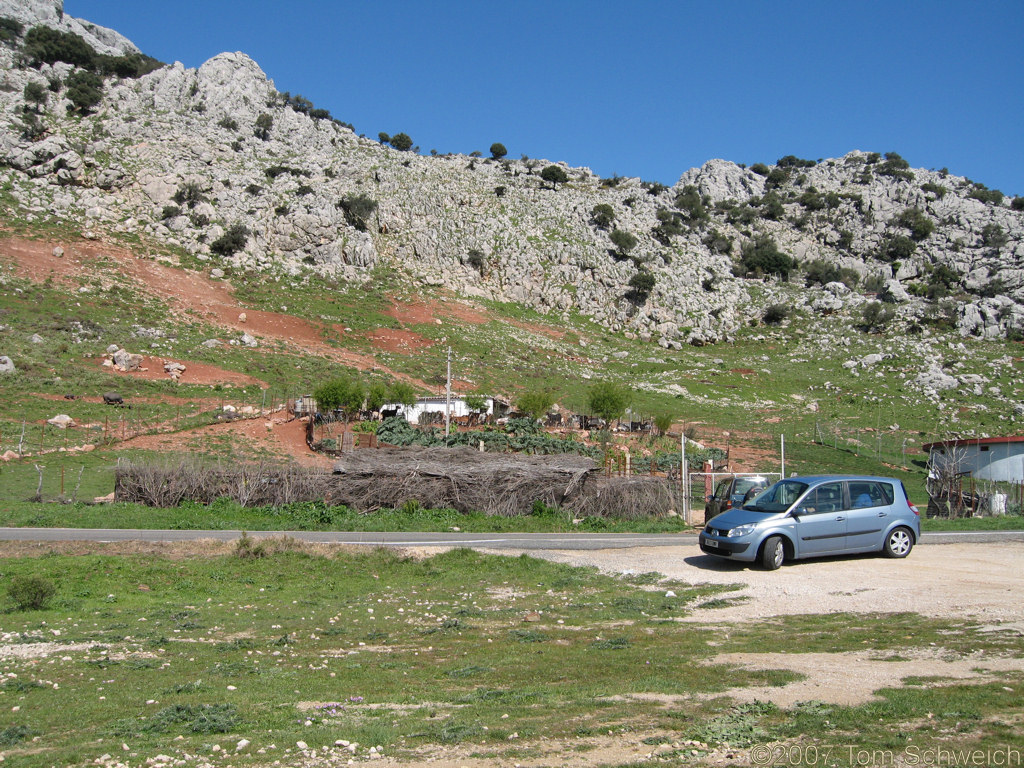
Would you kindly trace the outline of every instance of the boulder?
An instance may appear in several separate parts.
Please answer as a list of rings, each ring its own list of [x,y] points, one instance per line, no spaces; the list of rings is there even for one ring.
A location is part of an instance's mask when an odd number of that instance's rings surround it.
[[[143,361],[143,357],[141,355],[130,353],[123,349],[119,349],[114,354],[113,359],[114,363],[120,370],[128,372],[139,370]]]
[[[74,420],[68,414],[60,414],[47,420],[48,424],[64,429],[75,426]]]
[[[0,356],[0,374],[16,373],[16,368],[12,360],[6,356]]]

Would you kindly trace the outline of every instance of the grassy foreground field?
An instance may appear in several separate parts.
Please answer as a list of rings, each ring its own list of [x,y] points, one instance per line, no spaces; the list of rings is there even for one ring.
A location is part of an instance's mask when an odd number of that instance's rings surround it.
[[[736,651],[829,652],[868,650],[885,660],[937,645],[946,659],[1024,654],[1018,635],[959,621],[939,621],[908,614],[793,617],[723,628],[715,622],[714,607],[732,603],[727,587],[692,587],[647,574],[621,578],[532,558],[487,556],[461,549],[420,560],[385,551],[330,551],[305,548],[285,539],[258,545],[245,538],[236,545],[118,551],[98,545],[77,555],[8,553],[0,562],[3,607],[0,649],[0,752],[12,766],[54,766],[178,764],[248,766],[341,765],[382,753],[386,760],[414,764],[432,757],[484,764],[631,765],[648,754],[672,764],[718,762],[766,764],[756,750],[768,743],[841,744],[826,764],[858,765],[857,751],[940,744],[951,749],[996,749],[1021,742],[1018,723],[1024,712],[1024,679],[1018,672],[974,685],[935,680],[893,681],[876,702],[848,707],[809,701],[785,709],[765,701],[740,704],[726,692],[748,686],[782,686],[800,676],[785,670],[750,671],[706,662],[713,654]],[[31,575],[57,586],[47,609],[21,610],[7,594],[8,585]],[[697,610],[700,622],[679,622]]]

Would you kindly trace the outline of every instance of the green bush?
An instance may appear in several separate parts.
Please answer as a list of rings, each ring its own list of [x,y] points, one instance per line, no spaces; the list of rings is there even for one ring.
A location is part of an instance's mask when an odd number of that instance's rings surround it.
[[[640,303],[644,303],[656,285],[656,279],[654,275],[646,270],[640,270],[630,278],[628,285],[630,289],[630,298]]]
[[[762,216],[766,219],[776,221],[781,220],[785,214],[785,209],[781,199],[774,191],[768,191],[761,199],[760,210]]]
[[[41,83],[33,81],[26,84],[23,92],[23,96],[27,104],[33,104],[37,109],[43,106],[47,103],[49,94],[47,88]]]
[[[763,320],[766,324],[773,325],[778,325],[790,316],[790,308],[783,304],[776,303],[767,307],[763,315]]]
[[[357,413],[361,408],[366,395],[362,383],[355,379],[338,378],[328,381],[314,389],[313,394],[320,413],[327,413],[338,410],[343,411],[348,418]]]
[[[1006,245],[1009,240],[1008,236],[1000,225],[995,223],[989,223],[982,228],[981,235],[983,245],[993,248],[998,249]]]
[[[1004,196],[1002,192],[998,190],[990,190],[985,185],[976,183],[967,197],[975,199],[987,204],[1001,205]]]
[[[93,48],[80,36],[74,33],[64,32],[45,26],[35,26],[25,34],[23,52],[34,66],[64,62],[86,70],[93,70],[96,66],[97,55]]]
[[[206,199],[201,186],[193,181],[182,185],[176,192],[172,199],[180,206],[184,205],[190,208],[193,208],[200,203],[205,201]]]
[[[768,175],[770,171],[769,167],[763,163],[754,163],[750,168],[750,170],[755,173],[764,177]]]
[[[905,210],[898,216],[894,220],[897,224],[910,230],[912,240],[919,242],[930,236],[935,231],[935,224],[922,210],[916,207],[912,207]]]
[[[226,116],[219,121],[218,121],[217,125],[228,130],[233,131],[237,131],[239,127],[237,121],[233,118],[229,116]]]
[[[615,219],[615,212],[611,205],[606,203],[601,203],[594,206],[591,212],[591,220],[594,225],[604,230],[613,223]]]
[[[898,154],[894,152],[889,152],[885,154],[885,161],[876,165],[875,172],[879,175],[911,181],[914,179],[914,174],[909,169],[909,163]]]
[[[94,67],[102,75],[136,79],[167,65],[156,59],[140,53],[132,53],[122,56],[96,55]]]
[[[652,230],[652,236],[659,242],[667,246],[671,244],[671,238],[683,235],[686,231],[682,221],[682,214],[664,209],[659,209],[656,215],[659,222]]]
[[[1017,196],[1013,199],[1011,204],[1011,208],[1015,211],[1024,211],[1024,197]]]
[[[401,151],[409,151],[413,146],[413,142],[410,136],[402,132],[390,137],[389,140],[390,145],[395,149]]]
[[[771,170],[767,176],[765,186],[766,190],[777,189],[786,184],[789,178],[789,174],[787,170],[782,168],[776,167]]]
[[[567,174],[564,169],[556,165],[549,165],[542,170],[540,176],[542,180],[551,184],[552,188],[556,189],[559,183],[565,184],[569,179]]]
[[[935,194],[936,199],[941,199],[947,194],[948,190],[945,186],[939,185],[932,182],[928,182],[920,186],[923,192]]]
[[[788,155],[779,159],[776,164],[779,168],[810,168],[817,165],[816,161],[803,159],[797,157],[793,155]]]
[[[610,422],[622,416],[632,399],[632,393],[624,387],[606,380],[601,380],[593,384],[588,392],[587,403],[589,411],[606,422]]]
[[[516,408],[527,415],[534,421],[543,417],[553,405],[555,401],[555,396],[552,390],[546,389],[531,389],[522,393],[516,398],[515,403]]]
[[[271,115],[267,113],[261,113],[256,119],[254,129],[254,136],[264,141],[269,140],[271,130],[273,126],[273,119]]]
[[[889,234],[882,240],[878,254],[879,259],[890,262],[903,261],[912,256],[916,249],[916,244],[908,237],[904,235],[895,235]]]
[[[181,213],[180,207],[175,205],[167,205],[163,207],[161,214],[161,219],[165,220],[179,216]]]
[[[14,41],[21,36],[24,28],[22,24],[14,18],[8,17],[0,17],[0,42],[5,43],[9,43]]]
[[[367,220],[378,208],[377,201],[361,193],[346,196],[339,201],[338,206],[343,212],[350,225],[361,231],[367,231]]]
[[[609,239],[616,248],[617,252],[624,257],[638,244],[637,238],[632,234],[623,230],[615,229],[609,235]]]
[[[746,274],[755,276],[777,274],[784,280],[788,280],[789,273],[795,266],[794,259],[780,251],[771,236],[761,234],[743,246],[741,254],[741,263]]]
[[[7,589],[8,596],[12,599],[17,610],[40,610],[45,608],[56,592],[56,587],[48,579],[38,576],[15,575],[11,580]]]
[[[66,82],[68,99],[72,102],[74,110],[84,114],[90,111],[102,101],[103,83],[99,76],[92,72],[85,70],[77,70],[68,77]]]
[[[893,311],[889,308],[884,306],[881,302],[874,301],[865,305],[862,311],[862,325],[863,329],[869,332],[878,332],[884,329],[892,319],[894,315]]]
[[[675,206],[683,212],[689,220],[694,222],[706,220],[708,217],[701,195],[695,186],[691,185],[687,185],[675,198]]]
[[[501,142],[494,142],[491,146],[489,150],[492,156],[492,158],[497,160],[503,158],[507,155],[507,149]]]
[[[237,223],[227,229],[223,235],[215,240],[210,246],[211,252],[218,255],[225,257],[231,256],[244,248],[249,235],[249,231],[243,224]]]

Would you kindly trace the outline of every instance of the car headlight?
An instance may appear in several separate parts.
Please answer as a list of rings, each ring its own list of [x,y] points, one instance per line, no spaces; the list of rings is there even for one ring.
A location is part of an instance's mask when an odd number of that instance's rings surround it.
[[[747,535],[753,532],[755,528],[755,524],[747,524],[738,526],[727,531],[726,537],[739,537]]]

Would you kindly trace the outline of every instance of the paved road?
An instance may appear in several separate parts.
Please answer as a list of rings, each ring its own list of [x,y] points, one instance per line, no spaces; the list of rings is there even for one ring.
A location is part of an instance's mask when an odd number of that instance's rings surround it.
[[[482,534],[467,533],[357,532],[249,531],[248,535],[253,538],[288,536],[306,542],[402,547],[461,546],[491,549],[538,550],[594,550],[645,547],[696,546],[697,534],[610,534],[581,532],[567,533],[516,533]],[[211,539],[226,541],[233,540],[242,535],[239,531],[191,530],[95,529],[40,528],[0,528],[0,540],[41,541],[89,541],[106,542],[129,541],[165,542]],[[936,532],[923,534],[920,544],[975,543],[1002,541],[1024,541],[1024,531],[995,531],[991,532]]]

